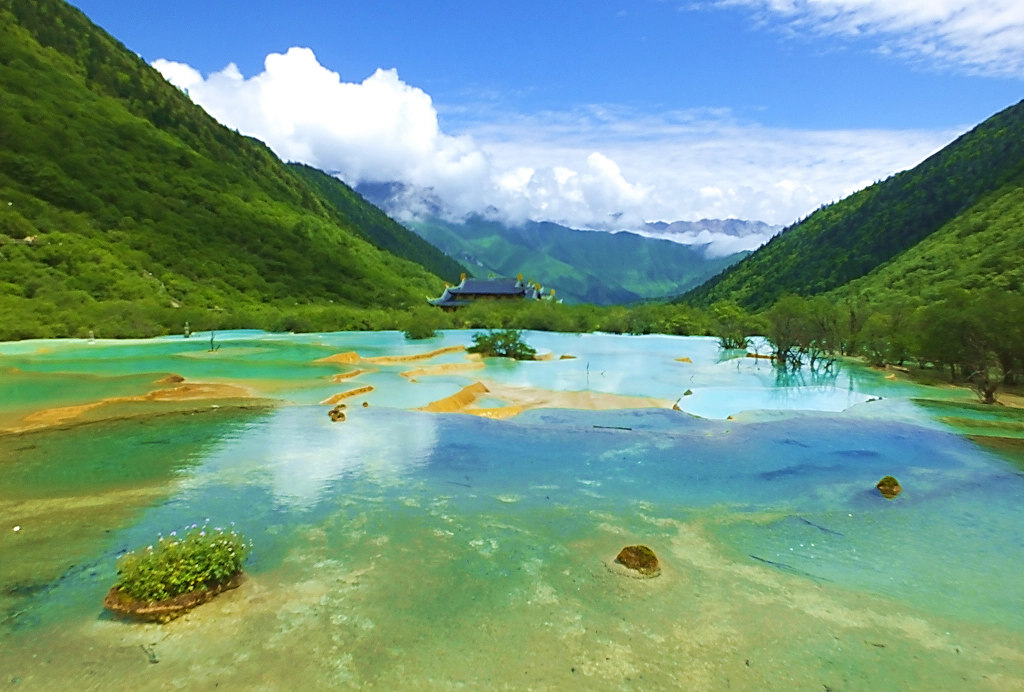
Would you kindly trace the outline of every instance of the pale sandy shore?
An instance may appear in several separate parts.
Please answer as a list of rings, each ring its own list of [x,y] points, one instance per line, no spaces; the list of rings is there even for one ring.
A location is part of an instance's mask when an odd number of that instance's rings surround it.
[[[400,375],[412,381],[418,377],[450,374],[482,369],[487,366],[481,361],[470,361],[463,363],[450,363],[425,366],[407,371],[401,372]]]
[[[359,362],[360,358],[359,354],[353,350],[348,352],[340,353],[317,359],[312,362],[319,363],[353,364]]]
[[[997,399],[1000,404],[1015,408],[1024,408],[1024,396],[1014,394],[1002,393],[997,393]]]
[[[459,345],[442,348],[423,353],[417,354],[387,356],[361,357],[357,351],[342,352],[314,360],[315,363],[354,364],[359,362],[380,365],[389,365],[429,360],[442,355],[453,353],[464,352],[467,347]]]
[[[367,369],[357,369],[350,371],[336,374],[331,377],[331,381],[336,383],[344,381],[372,371]]]
[[[935,389],[959,393],[966,402],[979,403],[978,397],[970,387],[962,383],[934,382],[927,381],[918,376],[910,368],[891,365],[887,365],[881,368],[872,367],[872,369],[886,372],[885,379],[890,380],[897,380],[914,384],[926,384]],[[996,393],[996,406],[1002,406],[1019,409],[1024,409],[1024,393],[1010,392],[1000,388]]]
[[[417,409],[418,410],[443,413],[464,412],[466,408],[476,401],[478,397],[488,393],[487,387],[482,382],[477,382],[463,388],[455,394],[435,401]]]
[[[253,392],[241,386],[219,383],[183,383],[173,387],[157,389],[139,396],[112,397],[88,403],[68,406],[47,408],[27,414],[13,425],[0,429],[0,433],[20,433],[44,429],[81,421],[86,415],[92,413],[93,417],[104,418],[103,409],[122,404],[157,402],[172,402],[203,401],[233,399],[255,399]],[[176,379],[166,378],[160,382],[181,381],[180,377]]]
[[[446,347],[420,354],[416,354],[395,356],[386,356],[362,358],[363,362],[371,363],[381,365],[387,365],[428,360],[444,354],[462,352],[466,350],[465,346],[458,345]]]
[[[518,386],[482,381],[465,387],[454,395],[433,402],[417,410],[450,413],[462,413],[491,418],[509,418],[529,409],[546,408],[592,410],[613,410],[647,408],[672,408],[672,401],[648,397],[629,396],[589,391],[556,391],[530,387]],[[507,407],[479,408],[471,406],[482,396],[507,402]]]
[[[328,405],[336,404],[345,399],[371,392],[375,388],[371,385],[364,385],[366,386],[359,387],[333,395],[321,401],[321,404]]]
[[[591,391],[556,391],[530,387],[510,385],[488,381],[484,381],[489,396],[509,403],[522,409],[547,408],[594,410],[608,410],[654,408],[671,409],[675,401],[650,397],[631,396]]]

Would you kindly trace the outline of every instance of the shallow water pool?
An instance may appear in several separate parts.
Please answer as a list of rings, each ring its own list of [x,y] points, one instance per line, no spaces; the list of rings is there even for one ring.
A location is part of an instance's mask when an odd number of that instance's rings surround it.
[[[153,411],[145,402],[36,430],[0,435],[0,668],[3,684],[19,689],[206,689],[210,688],[513,689],[1016,689],[1024,687],[1024,541],[1021,537],[1024,480],[1018,466],[960,436],[914,399],[930,392],[850,365],[826,377],[780,375],[757,359],[724,358],[711,339],[526,333],[526,340],[555,358],[526,364],[488,360],[483,370],[408,380],[409,365],[316,364],[323,356],[355,350],[364,358],[415,354],[471,342],[466,332],[449,332],[429,342],[407,342],[397,333],[300,335],[218,334],[211,353],[208,336],[123,343],[41,342],[0,345],[2,411],[10,431],[26,412],[49,406],[142,395],[165,374],[245,385],[261,401],[202,401]],[[113,619],[100,608],[122,552],[203,520],[237,528],[254,542],[245,584],[169,625],[139,625]],[[651,396],[668,403],[664,408],[613,411],[533,410],[504,421],[412,410],[478,379],[530,387]],[[656,579],[632,579],[612,562],[620,547],[639,542],[654,548],[664,568]],[[351,401],[345,423],[330,422],[323,397],[368,383],[375,389]],[[887,473],[898,477],[905,491],[890,502],[873,487]],[[461,363],[461,353],[443,353],[427,363]],[[337,383],[330,378],[357,367],[371,371]]]

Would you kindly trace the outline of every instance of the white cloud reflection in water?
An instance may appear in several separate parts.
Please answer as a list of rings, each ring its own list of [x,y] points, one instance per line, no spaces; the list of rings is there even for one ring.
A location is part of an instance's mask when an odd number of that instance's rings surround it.
[[[355,476],[383,487],[396,484],[430,459],[437,442],[437,427],[435,416],[396,416],[387,412],[362,409],[358,402],[347,407],[347,421],[332,423],[327,414],[328,406],[283,407],[270,416],[254,422],[240,435],[223,441],[221,448],[209,457],[194,480],[201,484],[262,485],[282,508],[290,510],[310,509],[332,494],[337,485],[347,477]]]

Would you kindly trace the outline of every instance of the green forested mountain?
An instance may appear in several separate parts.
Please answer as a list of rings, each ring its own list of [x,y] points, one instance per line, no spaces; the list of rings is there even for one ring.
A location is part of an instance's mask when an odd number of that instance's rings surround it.
[[[1024,295],[1024,186],[1018,181],[1005,185],[991,193],[920,242],[860,279],[855,280],[833,292],[836,296],[864,298],[871,303],[928,302],[950,294],[954,291],[980,292],[992,289]]]
[[[921,292],[942,284],[967,288],[979,284],[1000,285],[1020,291],[1021,249],[1024,245],[1024,211],[1019,194],[1024,183],[1024,101],[997,114],[912,169],[875,184],[835,204],[820,209],[805,220],[789,228],[747,258],[683,297],[700,305],[728,298],[754,310],[768,307],[782,294],[814,295],[836,289],[888,263],[886,270],[857,284],[882,290],[899,286]]]
[[[0,339],[40,336],[147,334],[177,329],[187,320],[195,327],[257,326],[300,329],[293,316],[318,306],[326,319],[343,318],[346,308],[397,308],[417,303],[444,287],[439,273],[452,280],[459,267],[400,232],[354,198],[344,200],[340,184],[316,181],[313,172],[288,168],[264,144],[221,126],[147,64],[93,24],[76,9],[58,0],[0,0]]]
[[[460,225],[435,218],[409,222],[410,227],[428,241],[464,263],[477,277],[491,274],[514,276],[520,273],[557,291],[557,296],[570,302],[600,305],[623,304],[675,295],[701,282],[742,257],[745,252],[717,258],[706,258],[702,249],[661,239],[648,238],[631,233],[612,233],[574,230],[554,223],[529,222],[515,227],[473,216]]]
[[[914,363],[922,371],[942,372],[954,382],[969,385],[983,403],[997,402],[1000,388],[1016,386],[1024,372],[1024,101],[994,116],[915,168],[870,187],[813,214],[719,277],[682,298],[699,303],[711,301],[718,328],[739,344],[751,333],[761,333],[769,340],[776,365],[830,370],[837,354],[862,355],[877,365]],[[762,311],[757,317],[746,313],[741,306]]]

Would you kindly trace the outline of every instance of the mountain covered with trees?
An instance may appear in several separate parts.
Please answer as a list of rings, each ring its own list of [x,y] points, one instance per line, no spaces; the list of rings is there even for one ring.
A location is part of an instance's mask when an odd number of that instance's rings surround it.
[[[753,310],[765,309],[786,293],[807,296],[829,292],[854,282],[844,293],[863,292],[879,297],[887,292],[924,297],[952,288],[972,289],[985,286],[997,286],[1018,292],[1022,290],[1024,247],[1024,107],[1024,101],[998,113],[916,166],[814,212],[806,219],[784,230],[759,250],[683,297],[698,306],[728,299]]]
[[[286,166],[262,143],[221,126],[146,63],[92,23],[81,12],[59,0],[0,0],[0,340],[30,336],[141,335],[177,330],[189,320],[195,328],[259,327],[281,329],[359,327],[358,311],[403,309],[441,291],[444,279],[456,281],[461,267],[379,212],[338,181],[305,168]]]
[[[578,230],[549,222],[528,222],[514,226],[475,215],[458,224],[433,216],[407,222],[409,228],[468,267],[476,276],[515,276],[520,273],[556,289],[558,298],[568,302],[601,305],[620,305],[674,296],[702,282],[745,256],[746,252],[732,253],[723,257],[708,257],[703,245],[686,245],[660,238],[652,238],[625,231],[616,233]]]
[[[783,368],[809,366],[813,372],[830,371],[838,355],[859,355],[878,366],[915,364],[923,372],[945,372],[950,381],[971,386],[984,404],[996,402],[999,388],[1016,386],[1024,373],[1024,101],[993,116],[916,167],[822,209],[782,233],[752,255],[682,298],[694,305],[709,306],[715,330],[729,346],[744,346],[749,335],[762,334],[768,339],[775,364]]]

